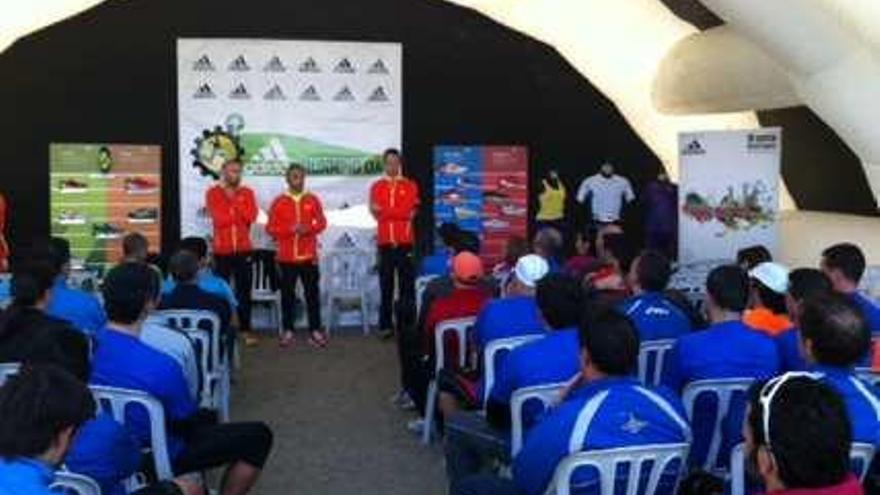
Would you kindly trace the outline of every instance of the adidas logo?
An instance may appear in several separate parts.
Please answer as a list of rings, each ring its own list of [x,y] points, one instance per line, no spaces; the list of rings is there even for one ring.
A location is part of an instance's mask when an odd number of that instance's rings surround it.
[[[268,62],[264,68],[264,72],[273,72],[277,73],[286,72],[287,69],[279,57],[276,55]]]
[[[197,90],[193,96],[193,98],[198,99],[212,99],[217,98],[211,87],[207,83],[201,85]]]
[[[249,71],[250,67],[246,61],[243,55],[239,55],[234,61],[230,63],[229,68],[230,71],[241,72]]]
[[[230,93],[229,97],[232,99],[250,99],[251,97],[244,84],[240,84]]]
[[[373,91],[371,95],[368,99],[371,102],[385,102],[390,100],[386,92],[382,86],[379,86]]]
[[[320,101],[321,98],[317,90],[314,86],[315,85],[311,85],[300,95],[299,99],[303,101]]]
[[[276,85],[271,88],[264,96],[264,100],[272,100],[274,101],[285,100],[287,99],[280,86],[276,84]]]
[[[209,57],[206,55],[204,55],[196,61],[193,65],[193,71],[204,72],[210,71],[214,71],[215,68]]]
[[[334,69],[334,72],[339,73],[355,73],[355,70],[352,64],[348,58],[344,58],[339,61]]]
[[[300,64],[299,68],[299,72],[306,73],[320,73],[321,70],[314,58],[310,57],[304,61]]]
[[[695,140],[690,141],[682,152],[683,155],[701,155],[706,153],[701,144],[698,140],[694,139]]]
[[[333,101],[351,101],[355,100],[355,98],[349,87],[345,86],[334,96]]]
[[[374,62],[368,70],[368,74],[389,74],[389,71],[386,66],[383,60],[379,59],[375,62]]]

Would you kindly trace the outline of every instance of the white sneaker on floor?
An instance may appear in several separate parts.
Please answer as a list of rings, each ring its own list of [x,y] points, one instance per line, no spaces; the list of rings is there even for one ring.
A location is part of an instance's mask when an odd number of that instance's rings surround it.
[[[405,390],[401,390],[393,396],[390,400],[391,404],[396,407],[402,410],[406,411],[415,410],[415,403],[409,395]]]
[[[425,422],[423,418],[420,418],[409,421],[406,426],[408,431],[417,435],[421,435],[425,427]]]

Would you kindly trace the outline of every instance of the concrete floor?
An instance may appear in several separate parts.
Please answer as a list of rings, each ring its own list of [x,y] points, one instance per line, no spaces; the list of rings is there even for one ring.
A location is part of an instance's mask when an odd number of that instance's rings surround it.
[[[327,350],[311,349],[299,333],[296,348],[281,350],[273,339],[265,338],[258,347],[244,350],[233,393],[233,420],[265,420],[275,432],[275,447],[255,494],[360,495],[439,495],[447,492],[441,449],[435,445],[428,449],[421,445],[417,437],[406,430],[405,423],[415,415],[395,410],[388,401],[396,389],[397,371],[395,344],[379,342],[375,337],[336,336]]]

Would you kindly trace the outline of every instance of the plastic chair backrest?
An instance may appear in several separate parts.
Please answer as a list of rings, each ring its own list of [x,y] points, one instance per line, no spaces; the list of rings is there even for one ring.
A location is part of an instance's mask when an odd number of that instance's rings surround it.
[[[438,323],[434,333],[434,341],[436,362],[435,363],[435,375],[444,367],[446,355],[445,348],[446,336],[451,335],[457,342],[459,351],[458,360],[458,368],[464,368],[467,363],[467,351],[468,333],[475,323],[476,318],[472,317],[445,320]]]
[[[157,311],[153,316],[171,327],[191,334],[198,339],[198,335],[207,331],[210,339],[208,350],[209,361],[204,369],[209,373],[215,373],[227,364],[221,353],[220,346],[221,322],[219,316],[209,310],[176,310],[167,310]],[[211,330],[206,330],[204,326],[208,326]]]
[[[656,386],[660,383],[666,355],[675,343],[674,339],[659,340],[649,341],[641,343],[638,359],[638,375],[641,383],[650,386]],[[649,363],[653,363],[653,368],[649,369]]]
[[[256,256],[252,264],[252,294],[258,298],[262,296],[265,297],[270,295],[274,295],[276,291],[272,288],[270,272],[274,268],[268,260]]]
[[[362,249],[346,248],[329,251],[323,258],[324,266],[322,271],[325,273],[328,286],[327,292],[333,296],[362,296],[366,288],[370,259],[369,255]]]
[[[676,478],[676,484],[687,460],[689,448],[688,443],[660,444],[602,450],[596,450],[577,453],[567,456],[557,467],[554,475],[546,494],[563,495],[570,495],[572,476],[578,469],[590,467],[597,469],[601,495],[614,495],[618,477],[618,469],[627,466],[627,478],[624,493],[630,495],[641,493],[645,495],[655,495],[663,475],[674,465],[677,465],[679,474]],[[643,490],[639,490],[643,475],[647,475],[647,483]]]
[[[75,473],[64,471],[56,471],[54,480],[50,486],[50,491],[60,494],[83,495],[101,495],[101,490],[99,485],[95,481],[88,477]]]
[[[142,391],[95,385],[89,386],[100,410],[112,415],[114,419],[122,424],[126,424],[127,416],[126,412],[129,405],[142,408],[147,413],[150,427],[150,446],[157,477],[161,480],[170,480],[174,477],[167,445],[167,438],[164,408],[159,401],[147,393]]]
[[[511,458],[515,457],[521,449],[523,444],[525,427],[523,417],[523,410],[526,403],[533,401],[537,401],[541,403],[545,409],[548,409],[558,402],[561,393],[570,382],[555,383],[521,388],[514,391],[511,397],[510,407],[511,409]]]
[[[715,471],[721,447],[723,432],[723,424],[730,411],[733,397],[736,393],[746,393],[754,381],[754,378],[729,378],[725,379],[701,380],[689,383],[685,388],[682,396],[685,409],[689,420],[693,423],[696,403],[699,398],[705,395],[714,396],[717,405],[709,448],[706,457],[701,463],[701,467],[706,471],[711,472]]]
[[[9,377],[18,373],[21,367],[21,363],[13,362],[9,363],[0,363],[0,387],[7,381]]]
[[[540,339],[544,335],[536,334],[494,340],[489,342],[483,352],[483,370],[484,376],[483,399],[483,405],[485,405],[495,381],[497,360],[501,352],[508,352],[524,344]]]
[[[415,283],[416,293],[416,301],[417,311],[420,311],[422,302],[423,295],[426,290],[429,283],[437,277],[437,275],[425,275],[417,278]]]

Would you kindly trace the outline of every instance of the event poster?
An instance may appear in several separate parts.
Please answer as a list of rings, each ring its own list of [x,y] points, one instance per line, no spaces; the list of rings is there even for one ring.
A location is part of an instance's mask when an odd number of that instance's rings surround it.
[[[400,148],[402,129],[401,44],[377,43],[241,39],[180,39],[177,45],[179,103],[181,226],[182,235],[209,235],[212,229],[204,207],[205,190],[217,181],[222,164],[235,159],[244,163],[245,182],[255,191],[262,213],[252,232],[257,247],[273,248],[264,231],[267,212],[274,198],[286,189],[284,173],[291,162],[303,164],[308,171],[307,188],[321,197],[330,226],[322,237],[322,244],[329,245],[344,231],[364,249],[372,249],[375,223],[367,208],[369,185],[384,171],[380,153],[388,147]]]
[[[434,209],[436,226],[446,222],[453,222],[463,229],[477,233],[482,241],[481,252],[488,269],[502,259],[508,239],[513,236],[527,237],[528,219],[528,151],[526,147],[518,146],[438,146],[434,148],[435,184]]]
[[[98,271],[122,258],[121,238],[129,232],[141,232],[148,240],[152,250],[159,251],[161,244],[161,147],[146,145],[96,144],[50,144],[50,207],[52,235],[68,239],[71,243],[72,265]]]
[[[766,129],[683,133],[679,135],[681,177],[679,191],[680,217],[680,260],[685,263],[709,260],[733,260],[738,249],[761,243],[776,255],[778,244],[779,179],[782,141],[780,128]]]

